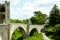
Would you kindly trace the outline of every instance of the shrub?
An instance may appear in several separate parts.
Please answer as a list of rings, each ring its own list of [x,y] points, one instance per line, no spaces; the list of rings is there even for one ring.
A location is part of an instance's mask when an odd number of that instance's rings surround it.
[[[38,34],[34,36],[29,37],[28,39],[23,39],[26,40],[42,40],[43,39],[43,35],[41,34],[42,33]]]

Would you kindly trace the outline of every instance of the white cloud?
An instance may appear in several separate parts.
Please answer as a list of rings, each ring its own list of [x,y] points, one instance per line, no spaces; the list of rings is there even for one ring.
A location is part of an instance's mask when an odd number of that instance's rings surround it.
[[[32,3],[26,2],[22,9],[25,10],[29,11],[34,9],[34,5]]]
[[[11,12],[10,16],[12,17],[9,18],[14,19],[26,19],[32,17],[30,16],[34,16],[33,15],[32,11],[29,11],[22,8],[19,8],[15,10],[15,9],[11,7]]]
[[[21,0],[12,0],[11,3],[12,6],[11,6],[11,18],[14,18],[15,19],[16,18],[16,19],[26,19],[26,18],[30,18],[31,16],[33,16],[33,12],[37,10],[41,11],[41,12],[46,14],[49,15],[50,10],[52,9],[52,7],[54,4],[57,4],[60,7],[59,3],[60,4],[60,0],[37,0],[32,3],[32,2],[26,2],[24,3],[23,7],[20,8],[17,5],[17,8],[13,8],[16,7],[17,4],[19,4],[19,3]],[[44,5],[41,7],[41,5]],[[13,6],[15,6],[13,7]],[[39,5],[40,5],[40,6]],[[49,6],[50,5],[50,6]]]
[[[50,3],[59,3],[60,1],[60,0],[38,0],[37,3],[45,3],[43,4]]]
[[[20,1],[21,0],[10,0],[12,6],[16,6]]]
[[[14,19],[19,17],[17,16],[18,14],[18,12],[11,7],[10,8],[10,18],[13,18]]]

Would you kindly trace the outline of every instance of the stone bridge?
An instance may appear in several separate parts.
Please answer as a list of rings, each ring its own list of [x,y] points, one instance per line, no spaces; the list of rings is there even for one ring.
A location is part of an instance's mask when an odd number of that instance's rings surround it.
[[[21,30],[23,37],[26,37],[27,34],[29,37],[30,32],[34,29],[37,30],[38,33],[42,32],[41,31],[41,29],[43,29],[45,25],[30,25],[18,23],[13,23],[15,24],[8,24],[10,25],[4,24],[0,24],[0,36],[2,40],[11,40],[12,35],[17,28],[19,28]]]
[[[39,34],[41,31],[41,29],[43,29],[45,25],[30,25],[17,23],[13,23],[15,24],[10,24],[10,39],[11,39],[13,32],[18,28],[21,30],[24,37],[27,35],[29,35],[32,29],[36,29],[38,32]]]
[[[32,29],[33,30],[34,29],[38,31],[39,34],[41,31],[41,29],[43,29],[45,25],[34,25],[26,24],[14,23],[15,24],[10,23],[10,2],[6,1],[2,4],[0,4],[0,37],[1,39],[0,40],[11,40],[12,35],[17,28],[18,28],[22,31],[23,37],[27,37],[25,36],[28,35],[28,37]],[[3,6],[3,4],[4,4],[4,5]]]

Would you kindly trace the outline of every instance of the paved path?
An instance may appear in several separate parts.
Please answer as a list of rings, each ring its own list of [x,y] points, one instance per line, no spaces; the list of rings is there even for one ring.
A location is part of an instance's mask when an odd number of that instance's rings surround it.
[[[51,40],[44,34],[46,33],[42,33],[44,38],[42,39],[45,40]]]

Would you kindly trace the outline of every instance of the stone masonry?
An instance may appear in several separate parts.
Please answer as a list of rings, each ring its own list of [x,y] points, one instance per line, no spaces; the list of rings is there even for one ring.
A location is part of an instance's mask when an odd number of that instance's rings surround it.
[[[32,29],[36,28],[39,34],[41,31],[41,29],[43,29],[45,25],[32,25],[28,24],[30,25],[27,24],[15,23],[14,24],[10,23],[10,2],[4,1],[6,2],[0,5],[0,32],[1,40],[11,40],[12,35],[14,31],[18,28],[20,28],[22,32],[24,38],[25,36],[26,38],[26,35],[30,36],[29,35]],[[5,11],[3,11],[3,8],[4,8]],[[1,8],[2,5],[3,7]],[[4,4],[5,5],[3,5],[3,4]]]

